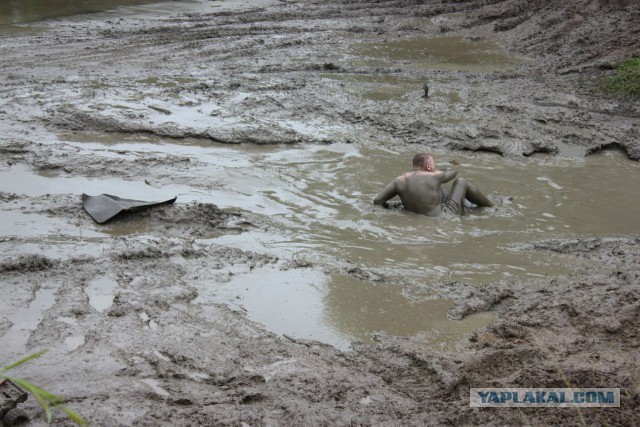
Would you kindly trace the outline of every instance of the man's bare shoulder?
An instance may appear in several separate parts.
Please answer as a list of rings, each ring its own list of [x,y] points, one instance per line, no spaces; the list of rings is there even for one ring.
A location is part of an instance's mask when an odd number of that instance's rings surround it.
[[[418,178],[422,179],[427,178],[438,178],[443,176],[445,172],[441,171],[430,172],[424,171],[410,171],[396,178],[396,180],[404,181],[413,179]]]

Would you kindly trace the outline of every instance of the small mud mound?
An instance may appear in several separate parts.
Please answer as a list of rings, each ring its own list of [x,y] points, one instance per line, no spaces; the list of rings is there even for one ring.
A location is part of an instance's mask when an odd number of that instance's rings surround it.
[[[28,255],[23,255],[4,261],[0,263],[0,273],[9,272],[29,272],[45,270],[49,269],[57,265],[58,261],[52,259],[42,255],[36,254],[26,254]]]
[[[471,314],[485,311],[489,311],[506,299],[514,297],[515,290],[509,285],[503,286],[492,286],[480,287],[470,286],[463,283],[454,282],[444,286],[442,290],[446,295],[455,299],[456,303],[448,312],[448,317],[453,320],[459,320]]]
[[[224,212],[218,208],[215,204],[194,202],[186,205],[175,204],[159,206],[141,211],[121,214],[116,217],[105,225],[108,229],[117,230],[121,229],[124,231],[129,230],[133,233],[139,232],[150,233],[160,233],[166,236],[185,237],[185,236],[202,237],[215,232],[219,229],[241,231],[252,225],[249,221],[244,220],[241,215]]]
[[[239,214],[224,212],[215,204],[194,202],[189,204],[179,204],[163,205],[136,212],[124,213],[118,215],[103,225],[97,225],[83,209],[80,195],[73,194],[47,195],[35,198],[6,194],[1,194],[0,200],[16,204],[13,208],[25,213],[41,214],[66,220],[82,227],[95,227],[106,232],[119,234],[158,233],[170,237],[201,237],[215,232],[219,229],[228,231],[240,232],[255,226],[252,221]]]
[[[5,332],[10,329],[13,325],[13,323],[7,319],[3,317],[0,317],[0,334],[4,335]]]
[[[514,250],[546,250],[558,253],[580,255],[604,250],[617,251],[615,249],[623,246],[636,245],[640,244],[640,236],[634,237],[618,237],[606,238],[594,237],[575,239],[560,238],[544,240],[525,244],[516,245],[512,246]],[[624,251],[617,254],[623,255]]]
[[[222,212],[215,204],[201,203],[194,203],[184,206],[162,206],[157,209],[150,210],[148,214],[150,218],[163,222],[183,226],[191,226],[195,227],[204,225],[210,228],[214,228],[218,226],[228,218],[229,214]]]
[[[77,176],[88,177],[103,176],[107,174],[121,178],[140,179],[146,175],[150,169],[160,167],[174,175],[183,174],[185,170],[199,166],[197,159],[180,155],[140,152],[124,150],[94,150],[89,156],[85,149],[64,143],[49,144],[13,141],[8,143],[0,143],[0,158],[10,166],[21,164],[29,166],[37,174],[44,174],[51,177],[72,177]]]
[[[252,219],[241,214],[222,211],[219,207],[211,203],[203,203],[195,202],[187,204],[176,203],[169,205],[162,205],[139,211],[120,214],[102,225],[97,225],[83,208],[80,195],[74,194],[60,194],[31,197],[6,193],[0,193],[0,204],[5,203],[8,209],[25,214],[37,214],[72,224],[73,226],[117,235],[143,234],[159,234],[167,237],[190,238],[204,237],[222,232],[240,233],[251,228],[260,227],[257,219]]]
[[[142,119],[147,119],[148,108],[140,105],[140,117],[120,116],[118,112],[111,112],[109,116],[102,113],[83,111],[76,108],[65,106],[46,118],[45,122],[63,129],[86,131],[112,132],[126,134],[148,134],[166,138],[181,139],[190,138],[208,140],[215,142],[231,144],[251,143],[259,145],[280,144],[291,144],[306,142],[306,138],[295,130],[283,127],[275,123],[261,125],[258,117],[250,117],[245,124],[235,124],[231,126],[209,126],[197,127],[170,121],[164,121],[150,124]],[[202,123],[207,124],[207,117],[203,117]]]

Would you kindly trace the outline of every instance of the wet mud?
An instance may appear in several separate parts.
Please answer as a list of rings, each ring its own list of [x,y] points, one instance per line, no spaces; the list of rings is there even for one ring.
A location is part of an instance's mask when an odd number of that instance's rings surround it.
[[[69,406],[97,425],[634,425],[639,411],[640,245],[636,183],[640,169],[640,109],[637,102],[610,98],[599,89],[599,79],[611,72],[608,64],[640,53],[637,34],[638,4],[628,1],[550,2],[256,1],[227,0],[223,2],[180,2],[0,28],[0,291],[0,361],[10,361],[46,347],[50,352],[16,372],[66,398]],[[455,167],[484,188],[497,206],[457,219],[423,222],[413,214],[375,209],[370,203],[377,190],[403,170],[415,151],[432,151],[440,165]],[[470,409],[469,387],[571,387],[620,387],[622,407],[587,411],[572,409]],[[148,200],[178,197],[177,204],[119,216],[101,227],[81,207],[82,192]],[[47,425],[35,401],[22,404],[37,425]],[[69,423],[57,416],[54,425]]]

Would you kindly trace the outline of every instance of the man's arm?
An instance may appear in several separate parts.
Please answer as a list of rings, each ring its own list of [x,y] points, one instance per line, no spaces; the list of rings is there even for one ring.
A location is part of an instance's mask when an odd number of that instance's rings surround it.
[[[388,208],[388,200],[394,197],[398,194],[396,190],[396,180],[394,180],[385,187],[374,199],[374,204],[384,206],[382,207]]]
[[[445,170],[443,171],[444,175],[442,182],[443,183],[445,183],[453,179],[457,176],[457,171],[455,170]]]

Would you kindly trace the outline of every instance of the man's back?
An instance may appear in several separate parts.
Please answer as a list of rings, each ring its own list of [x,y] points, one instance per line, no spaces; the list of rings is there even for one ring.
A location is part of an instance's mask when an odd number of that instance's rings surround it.
[[[438,216],[442,213],[441,206],[441,198],[440,187],[444,177],[444,173],[438,172],[413,171],[404,174],[395,180],[396,191],[402,202],[405,210],[430,216]]]
[[[458,172],[448,170],[442,171],[438,170],[432,157],[425,153],[418,153],[413,158],[413,172],[408,172],[396,178],[383,189],[374,199],[374,204],[389,207],[388,201],[396,196],[400,197],[405,210],[429,216],[438,216],[444,211],[460,215],[464,214],[464,204],[465,200],[479,206],[492,207],[493,203],[473,184],[462,178],[455,179],[442,207],[441,185],[455,178]]]

